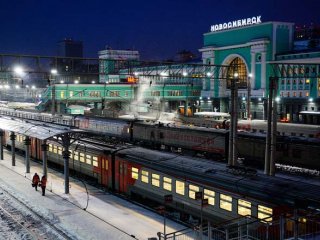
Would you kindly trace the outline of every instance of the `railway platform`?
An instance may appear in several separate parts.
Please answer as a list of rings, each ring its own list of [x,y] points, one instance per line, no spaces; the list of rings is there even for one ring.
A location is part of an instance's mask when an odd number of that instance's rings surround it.
[[[63,174],[48,168],[48,179],[45,197],[41,195],[41,189],[35,190],[31,185],[32,177],[36,171],[41,177],[42,171],[42,165],[31,161],[31,173],[25,173],[25,169],[24,156],[16,155],[16,166],[11,166],[11,153],[5,150],[4,153],[4,160],[0,160],[0,187],[5,189],[40,215],[48,219],[52,219],[52,223],[59,228],[73,239],[157,239],[157,232],[163,232],[164,227],[163,222],[163,217],[143,207],[84,183],[74,178],[70,178],[70,194],[64,194],[64,184]],[[166,222],[166,233],[173,232],[186,227],[167,219]]]

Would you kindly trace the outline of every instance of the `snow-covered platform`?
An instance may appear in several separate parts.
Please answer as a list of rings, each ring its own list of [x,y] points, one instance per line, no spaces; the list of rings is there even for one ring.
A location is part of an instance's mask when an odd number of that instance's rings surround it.
[[[32,176],[36,171],[41,177],[42,171],[42,165],[31,161],[31,173],[25,173],[24,157],[16,155],[16,166],[11,166],[11,153],[4,150],[4,160],[0,160],[0,187],[3,187],[13,195],[26,203],[39,214],[46,217],[56,226],[66,232],[75,239],[145,239],[157,237],[157,232],[163,232],[163,217],[142,207],[98,189],[92,186],[87,185],[76,179],[70,178],[70,194],[64,194],[64,184],[63,175],[48,168],[48,180],[46,193],[45,197],[41,195],[41,188],[36,192],[31,185]],[[186,227],[167,219],[166,223],[167,227],[165,232],[170,233]]]

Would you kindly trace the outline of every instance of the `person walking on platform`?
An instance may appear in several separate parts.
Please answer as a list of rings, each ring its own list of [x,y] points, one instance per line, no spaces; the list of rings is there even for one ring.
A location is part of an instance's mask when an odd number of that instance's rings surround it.
[[[36,192],[37,191],[37,187],[39,183],[40,179],[39,175],[36,173],[35,173],[32,179],[32,187],[35,187]]]
[[[46,187],[47,179],[45,175],[43,175],[41,179],[40,185],[41,185],[42,192],[42,196],[45,196],[45,191]]]

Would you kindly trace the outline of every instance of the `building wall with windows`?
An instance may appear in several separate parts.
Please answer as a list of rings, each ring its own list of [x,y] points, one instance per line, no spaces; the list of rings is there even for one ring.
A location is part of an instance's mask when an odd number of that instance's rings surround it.
[[[210,110],[217,109],[222,112],[229,112],[231,90],[230,89],[231,81],[235,80],[234,73],[237,72],[238,76],[236,80],[238,85],[239,105],[239,117],[248,118],[246,110],[247,100],[249,95],[251,108],[251,118],[262,119],[266,119],[266,98],[268,95],[269,77],[279,75],[277,96],[281,98],[278,111],[280,119],[285,119],[296,122],[306,122],[315,123],[320,121],[317,117],[310,119],[304,115],[317,115],[320,111],[319,106],[320,78],[319,74],[320,70],[316,64],[320,65],[320,51],[306,52],[298,52],[293,50],[294,42],[294,24],[283,22],[268,22],[260,24],[206,33],[204,35],[204,46],[199,50],[202,54],[202,60],[204,64],[212,64],[233,66],[228,71],[218,74],[225,74],[225,77],[217,76],[213,76],[206,78],[203,82],[203,86],[199,102],[201,110]],[[279,63],[284,69],[285,74],[272,64]],[[289,68],[293,69],[291,75],[288,74]],[[316,114],[308,113],[305,111],[314,111]]]

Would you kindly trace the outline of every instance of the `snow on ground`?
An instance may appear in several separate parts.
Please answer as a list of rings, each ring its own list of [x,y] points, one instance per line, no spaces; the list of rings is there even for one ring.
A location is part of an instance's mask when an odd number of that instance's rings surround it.
[[[31,173],[25,174],[24,158],[20,156],[16,156],[16,166],[11,166],[11,157],[10,152],[4,152],[4,160],[0,160],[0,186],[26,204],[41,216],[45,216],[54,225],[65,232],[73,239],[134,239],[133,236],[137,239],[146,239],[157,236],[157,232],[163,232],[163,217],[157,214],[123,199],[105,192],[99,190],[91,186],[87,186],[90,194],[88,203],[87,200],[87,194],[83,183],[74,179],[70,178],[70,194],[64,194],[63,175],[49,169],[46,196],[41,196],[41,191],[36,192],[31,186],[31,178],[36,171],[40,175],[43,167],[38,164],[31,161]],[[167,219],[167,233],[176,231],[185,227]],[[88,205],[87,210],[82,210]],[[4,230],[0,225],[0,231]]]

